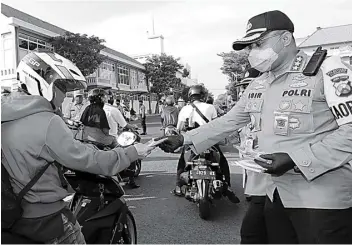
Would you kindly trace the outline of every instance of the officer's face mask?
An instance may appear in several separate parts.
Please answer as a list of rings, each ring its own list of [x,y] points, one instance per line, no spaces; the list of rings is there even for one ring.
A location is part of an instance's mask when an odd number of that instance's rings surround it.
[[[278,59],[279,55],[280,54],[276,53],[272,47],[275,47],[278,43],[280,40],[282,35],[280,35],[280,36],[276,43],[271,47],[265,48],[263,48],[262,44],[258,43],[255,45],[251,45],[249,54],[248,59],[251,66],[253,68],[261,72],[265,72],[270,71],[274,62]],[[269,37],[271,38],[277,36],[276,34],[275,36]],[[281,52],[282,48],[279,52]],[[260,42],[263,41],[262,39]]]

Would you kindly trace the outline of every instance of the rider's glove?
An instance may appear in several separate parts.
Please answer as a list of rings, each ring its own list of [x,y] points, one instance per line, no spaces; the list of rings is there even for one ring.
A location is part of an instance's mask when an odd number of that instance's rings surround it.
[[[172,136],[167,136],[167,140],[160,144],[159,147],[160,148],[164,151],[167,152],[172,153],[177,149],[183,145],[184,141],[184,137],[181,135],[176,135]]]
[[[255,162],[266,169],[265,173],[271,174],[276,176],[280,176],[287,172],[295,167],[295,163],[287,153],[274,153],[272,154],[268,154],[260,155],[261,158],[273,161],[270,163],[266,163],[262,161],[255,159]]]

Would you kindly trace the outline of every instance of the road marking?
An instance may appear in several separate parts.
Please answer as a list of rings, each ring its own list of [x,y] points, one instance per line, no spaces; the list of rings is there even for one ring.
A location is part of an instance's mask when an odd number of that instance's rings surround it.
[[[151,199],[155,199],[158,197],[138,197],[134,198],[125,198],[126,201],[135,201],[144,200]]]

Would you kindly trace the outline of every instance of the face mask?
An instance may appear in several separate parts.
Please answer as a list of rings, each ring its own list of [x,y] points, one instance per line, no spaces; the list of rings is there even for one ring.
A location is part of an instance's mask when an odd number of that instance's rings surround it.
[[[272,65],[278,58],[278,54],[271,48],[269,48],[262,50],[255,48],[253,48],[250,53],[248,57],[249,62],[252,68],[253,68],[261,72],[266,72],[270,70],[272,66]]]
[[[255,47],[250,52],[248,58],[251,67],[261,72],[265,72],[270,71],[273,64],[278,58],[278,53],[277,53],[271,48],[262,49]],[[281,37],[280,35],[280,37],[274,46],[276,46],[279,41],[280,41]],[[284,46],[280,51],[279,53],[283,50]]]

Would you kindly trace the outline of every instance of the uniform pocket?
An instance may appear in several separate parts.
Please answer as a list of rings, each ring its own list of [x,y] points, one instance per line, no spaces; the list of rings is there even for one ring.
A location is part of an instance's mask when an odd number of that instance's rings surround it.
[[[292,97],[283,99],[279,102],[278,111],[288,113],[288,128],[289,134],[301,134],[310,133],[314,132],[313,116],[311,112],[312,102],[312,98],[306,97]]]
[[[244,112],[248,112],[250,114],[251,124],[253,128],[253,131],[260,131],[261,129],[261,115],[263,104],[264,99],[249,99],[249,100],[246,104],[246,106]]]

